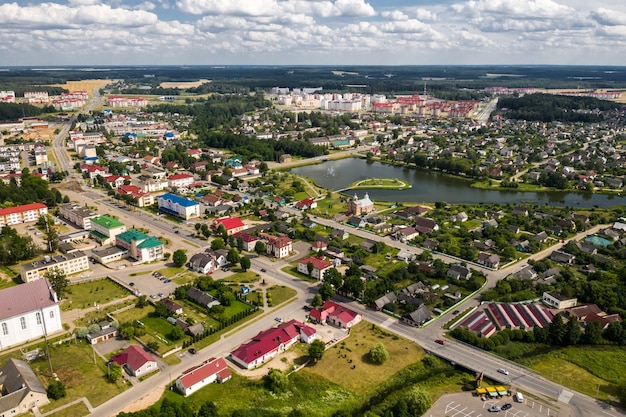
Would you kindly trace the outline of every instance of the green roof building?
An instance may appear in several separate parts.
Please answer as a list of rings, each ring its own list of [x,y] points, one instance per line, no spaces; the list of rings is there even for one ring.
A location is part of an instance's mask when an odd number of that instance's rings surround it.
[[[132,229],[116,236],[116,246],[129,250],[129,256],[134,259],[138,263],[143,263],[158,260],[163,258],[164,250],[164,243],[153,236],[149,236],[135,229]]]
[[[90,233],[91,237],[103,244],[109,244],[117,235],[126,231],[126,226],[122,222],[115,218],[104,215],[91,218],[91,231]]]

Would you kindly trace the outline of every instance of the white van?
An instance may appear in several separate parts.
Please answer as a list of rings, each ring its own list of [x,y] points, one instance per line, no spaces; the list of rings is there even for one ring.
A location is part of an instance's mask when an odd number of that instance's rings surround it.
[[[519,392],[517,392],[514,397],[514,400],[517,402],[522,403],[524,400],[523,394]]]

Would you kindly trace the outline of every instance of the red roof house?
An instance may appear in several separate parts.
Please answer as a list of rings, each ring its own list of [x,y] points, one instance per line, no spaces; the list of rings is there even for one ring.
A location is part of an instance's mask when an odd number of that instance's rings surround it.
[[[309,275],[308,266],[310,262],[313,266],[313,270],[311,273],[311,277],[319,280],[323,280],[324,274],[328,269],[332,268],[333,264],[331,262],[321,258],[313,257],[308,257],[299,261],[297,267],[297,271],[305,275]]]
[[[229,357],[233,362],[246,369],[253,369],[268,361],[277,355],[277,354],[286,350],[299,340],[305,343],[311,343],[316,337],[316,333],[315,329],[296,320],[291,320],[276,327],[261,332],[249,342],[242,345],[231,353]]]
[[[295,205],[295,207],[301,210],[304,210],[317,208],[317,202],[311,198],[307,198],[297,202]]]
[[[131,345],[120,353],[111,357],[111,360],[117,363],[121,366],[125,368],[128,373],[133,376],[142,376],[158,369],[157,363],[151,355],[146,352],[143,348],[137,345]]]
[[[176,387],[184,396],[188,396],[203,387],[214,382],[223,383],[230,379],[232,375],[224,359],[222,358],[211,358],[198,367],[192,368],[184,372],[176,381]]]
[[[328,300],[324,304],[321,308],[311,310],[308,315],[311,319],[320,323],[326,323],[334,325],[338,327],[348,329],[360,322],[362,318],[361,314]]]
[[[228,235],[233,235],[246,229],[247,225],[238,217],[226,217],[222,218],[219,218],[213,221],[213,227],[214,231],[218,230],[220,225],[223,225]]]

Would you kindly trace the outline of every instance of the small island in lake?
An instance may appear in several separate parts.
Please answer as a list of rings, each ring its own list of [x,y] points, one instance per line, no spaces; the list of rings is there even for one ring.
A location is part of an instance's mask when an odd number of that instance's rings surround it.
[[[413,186],[409,182],[403,181],[396,178],[367,178],[369,179],[355,181],[348,186],[347,189],[391,189],[398,190],[409,189]]]

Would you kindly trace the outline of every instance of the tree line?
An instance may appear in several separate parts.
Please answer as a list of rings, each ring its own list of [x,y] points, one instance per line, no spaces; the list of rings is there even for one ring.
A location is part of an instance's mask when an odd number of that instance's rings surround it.
[[[603,112],[612,110],[616,107],[615,103],[590,97],[581,97],[537,93],[533,94],[527,94],[520,97],[509,96],[501,97],[498,102],[497,109],[510,119],[527,120],[550,122],[553,121],[594,123],[605,119]]]
[[[8,121],[17,120],[24,117],[32,117],[47,113],[52,113],[56,112],[56,109],[50,105],[39,107],[28,104],[16,103],[0,103],[0,121]]]

